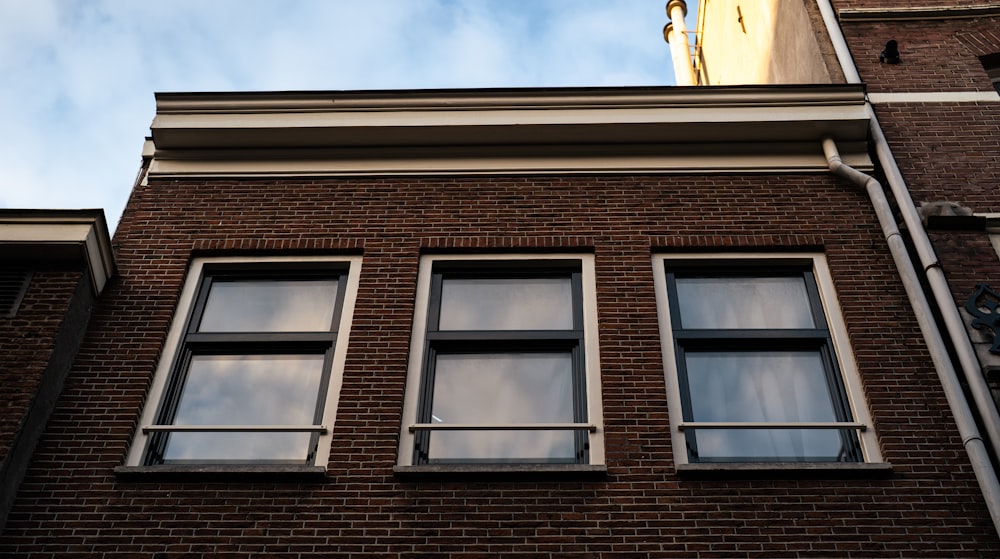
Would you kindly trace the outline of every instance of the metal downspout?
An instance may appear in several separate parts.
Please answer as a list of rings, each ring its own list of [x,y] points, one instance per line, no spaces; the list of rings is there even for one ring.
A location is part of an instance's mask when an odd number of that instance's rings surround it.
[[[931,308],[921,287],[917,273],[911,261],[881,184],[874,178],[843,163],[834,141],[826,137],[823,141],[823,148],[830,170],[835,174],[865,188],[876,213],[905,289],[930,353],[963,442],[996,529],[1000,534],[1000,483],[992,466],[988,452],[963,392],[962,387],[932,313]]]
[[[870,115],[869,129],[874,143],[877,158],[886,174],[886,178],[906,225],[949,336],[961,365],[963,375],[968,384],[979,416],[982,421],[994,455],[1000,459],[1000,415],[980,367],[979,361],[934,250],[894,157],[871,105],[867,103]],[[817,0],[820,10],[839,62],[849,83],[862,83],[833,9],[829,0]]]

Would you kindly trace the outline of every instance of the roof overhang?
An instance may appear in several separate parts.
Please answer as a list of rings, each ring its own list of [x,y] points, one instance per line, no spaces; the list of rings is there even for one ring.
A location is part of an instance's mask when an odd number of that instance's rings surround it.
[[[862,85],[610,88],[231,93],[162,93],[156,95],[157,113],[151,128],[149,177],[517,173],[610,173],[827,171],[820,140],[828,136],[837,141],[846,163],[863,170],[873,168],[867,153],[869,113]]]
[[[0,214],[0,259],[50,263],[70,262],[76,264],[83,263],[90,275],[95,293],[99,294],[115,270],[109,233],[103,210],[98,209],[76,210],[21,210],[1,209]]]

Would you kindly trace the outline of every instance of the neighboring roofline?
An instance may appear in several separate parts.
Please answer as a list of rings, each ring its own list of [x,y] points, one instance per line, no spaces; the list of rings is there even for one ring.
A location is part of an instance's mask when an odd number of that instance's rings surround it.
[[[584,88],[290,92],[157,93],[157,113],[151,127],[152,153],[149,177],[372,175],[414,174],[651,172],[827,170],[819,141],[829,135],[845,147],[845,157],[861,168],[872,167],[867,155],[867,127],[870,116],[862,84],[784,86]]]
[[[110,237],[103,209],[63,210],[37,209],[0,209],[0,258],[34,262],[62,262],[69,261],[85,264],[96,294],[100,293],[108,280],[115,272],[115,267]]]

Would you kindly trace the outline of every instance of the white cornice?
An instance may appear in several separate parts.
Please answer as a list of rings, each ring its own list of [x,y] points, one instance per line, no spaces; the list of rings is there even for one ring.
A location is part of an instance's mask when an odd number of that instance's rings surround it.
[[[823,136],[832,136],[841,144],[865,144],[869,114],[861,86],[823,86],[684,88],[619,88],[207,94],[157,94],[157,114],[151,127],[154,155],[149,176],[268,176],[344,174],[639,172],[686,172],[694,170],[826,170],[819,143]],[[861,168],[871,167],[863,145],[857,154],[848,153]]]
[[[85,264],[90,275],[95,293],[99,294],[115,270],[111,244],[107,226],[102,210],[0,210],[0,259],[52,262],[66,261],[81,262]]]

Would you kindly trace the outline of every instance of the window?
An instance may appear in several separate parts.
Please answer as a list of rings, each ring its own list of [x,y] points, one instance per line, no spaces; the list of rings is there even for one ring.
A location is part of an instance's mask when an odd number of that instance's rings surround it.
[[[157,404],[147,408],[128,463],[133,466],[236,465],[325,465],[330,447],[330,423],[335,415],[345,351],[360,264],[359,259],[235,259],[213,258],[196,261],[178,307],[149,401]]]
[[[654,262],[665,364],[671,396],[671,418],[677,463],[781,463],[878,461],[875,444],[866,428],[868,416],[856,397],[859,383],[825,263],[820,256],[806,256],[760,259],[743,257],[685,258],[657,257]]]
[[[425,257],[422,262],[399,461],[401,466],[531,464],[578,465],[603,463],[595,316],[596,300],[593,285],[593,256],[572,258],[517,256],[501,258]]]

